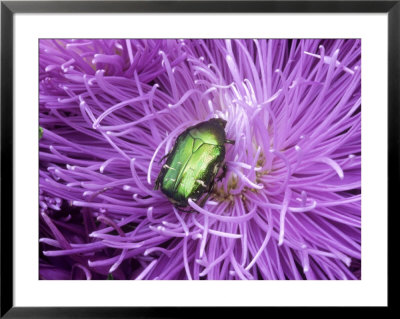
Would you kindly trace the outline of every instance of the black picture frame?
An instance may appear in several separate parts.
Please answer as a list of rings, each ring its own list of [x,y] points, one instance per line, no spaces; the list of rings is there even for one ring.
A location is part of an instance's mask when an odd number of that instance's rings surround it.
[[[201,12],[244,12],[248,13],[263,12],[279,13],[288,12],[332,13],[388,13],[388,19],[388,150],[388,197],[390,225],[394,228],[393,217],[398,207],[396,198],[399,186],[399,151],[400,137],[399,133],[400,71],[400,1],[312,1],[307,1],[1,1],[1,282],[1,318],[155,318],[159,317],[168,318],[186,317],[192,309],[172,307],[168,308],[96,307],[41,307],[27,308],[14,306],[13,293],[13,147],[13,22],[15,13],[86,13],[159,12],[163,13],[170,12],[182,13]],[[232,310],[237,314],[237,310],[220,308],[212,310],[212,314],[228,316]],[[279,314],[282,310],[274,307],[267,310],[263,308],[252,308],[251,312],[257,311]],[[389,252],[393,245],[393,231],[388,230],[388,242]],[[290,309],[299,315],[308,309],[291,307]],[[210,309],[205,308],[196,310],[197,315],[206,314]],[[380,308],[387,310],[393,305],[389,294],[388,307]],[[251,313],[245,308],[246,317],[252,317]],[[328,311],[338,312],[338,307]]]

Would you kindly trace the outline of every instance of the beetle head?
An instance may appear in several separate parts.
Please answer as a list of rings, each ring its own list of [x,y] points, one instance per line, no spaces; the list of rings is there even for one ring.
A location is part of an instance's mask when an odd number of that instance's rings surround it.
[[[225,129],[227,122],[226,120],[219,118],[213,118],[209,120],[211,121],[209,122],[214,123],[221,126]]]

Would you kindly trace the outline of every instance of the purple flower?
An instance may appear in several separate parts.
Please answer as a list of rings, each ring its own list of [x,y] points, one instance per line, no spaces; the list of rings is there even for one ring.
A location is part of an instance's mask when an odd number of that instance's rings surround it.
[[[40,279],[46,279],[278,279],[360,279],[361,255],[361,41],[355,40],[40,40],[40,126],[44,128],[40,143]],[[225,119],[227,139],[236,140],[234,145],[226,145],[227,174],[216,186],[205,205],[201,207],[193,201],[188,202],[195,212],[183,212],[174,207],[159,190],[152,190],[162,164],[161,159],[173,147],[176,137],[190,126],[215,117]]]

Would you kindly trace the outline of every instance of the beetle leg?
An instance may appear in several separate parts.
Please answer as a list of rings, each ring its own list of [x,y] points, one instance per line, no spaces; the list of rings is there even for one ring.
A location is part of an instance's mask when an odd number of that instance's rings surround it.
[[[222,180],[226,175],[227,171],[227,167],[226,162],[222,167],[222,173],[217,179],[218,182]]]
[[[199,204],[199,206],[203,208],[209,197],[210,197],[215,185],[214,182],[212,182],[209,187],[207,195],[203,198]]]
[[[185,213],[191,213],[196,212],[193,208],[187,209],[186,209],[183,207],[182,206],[174,205],[175,208],[179,211]]]
[[[235,144],[235,140],[232,140],[226,139],[224,142],[228,144],[230,144],[234,145]]]
[[[161,158],[159,162],[158,161],[159,164],[166,158],[171,154],[171,151],[169,152]]]
[[[160,179],[160,173],[155,182],[155,186],[154,186],[153,190],[158,190],[159,189]]]

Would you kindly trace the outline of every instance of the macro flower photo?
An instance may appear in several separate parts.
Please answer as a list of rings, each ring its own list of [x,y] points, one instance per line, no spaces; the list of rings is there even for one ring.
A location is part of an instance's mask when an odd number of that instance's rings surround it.
[[[361,39],[40,39],[39,47],[39,280],[361,280]]]

